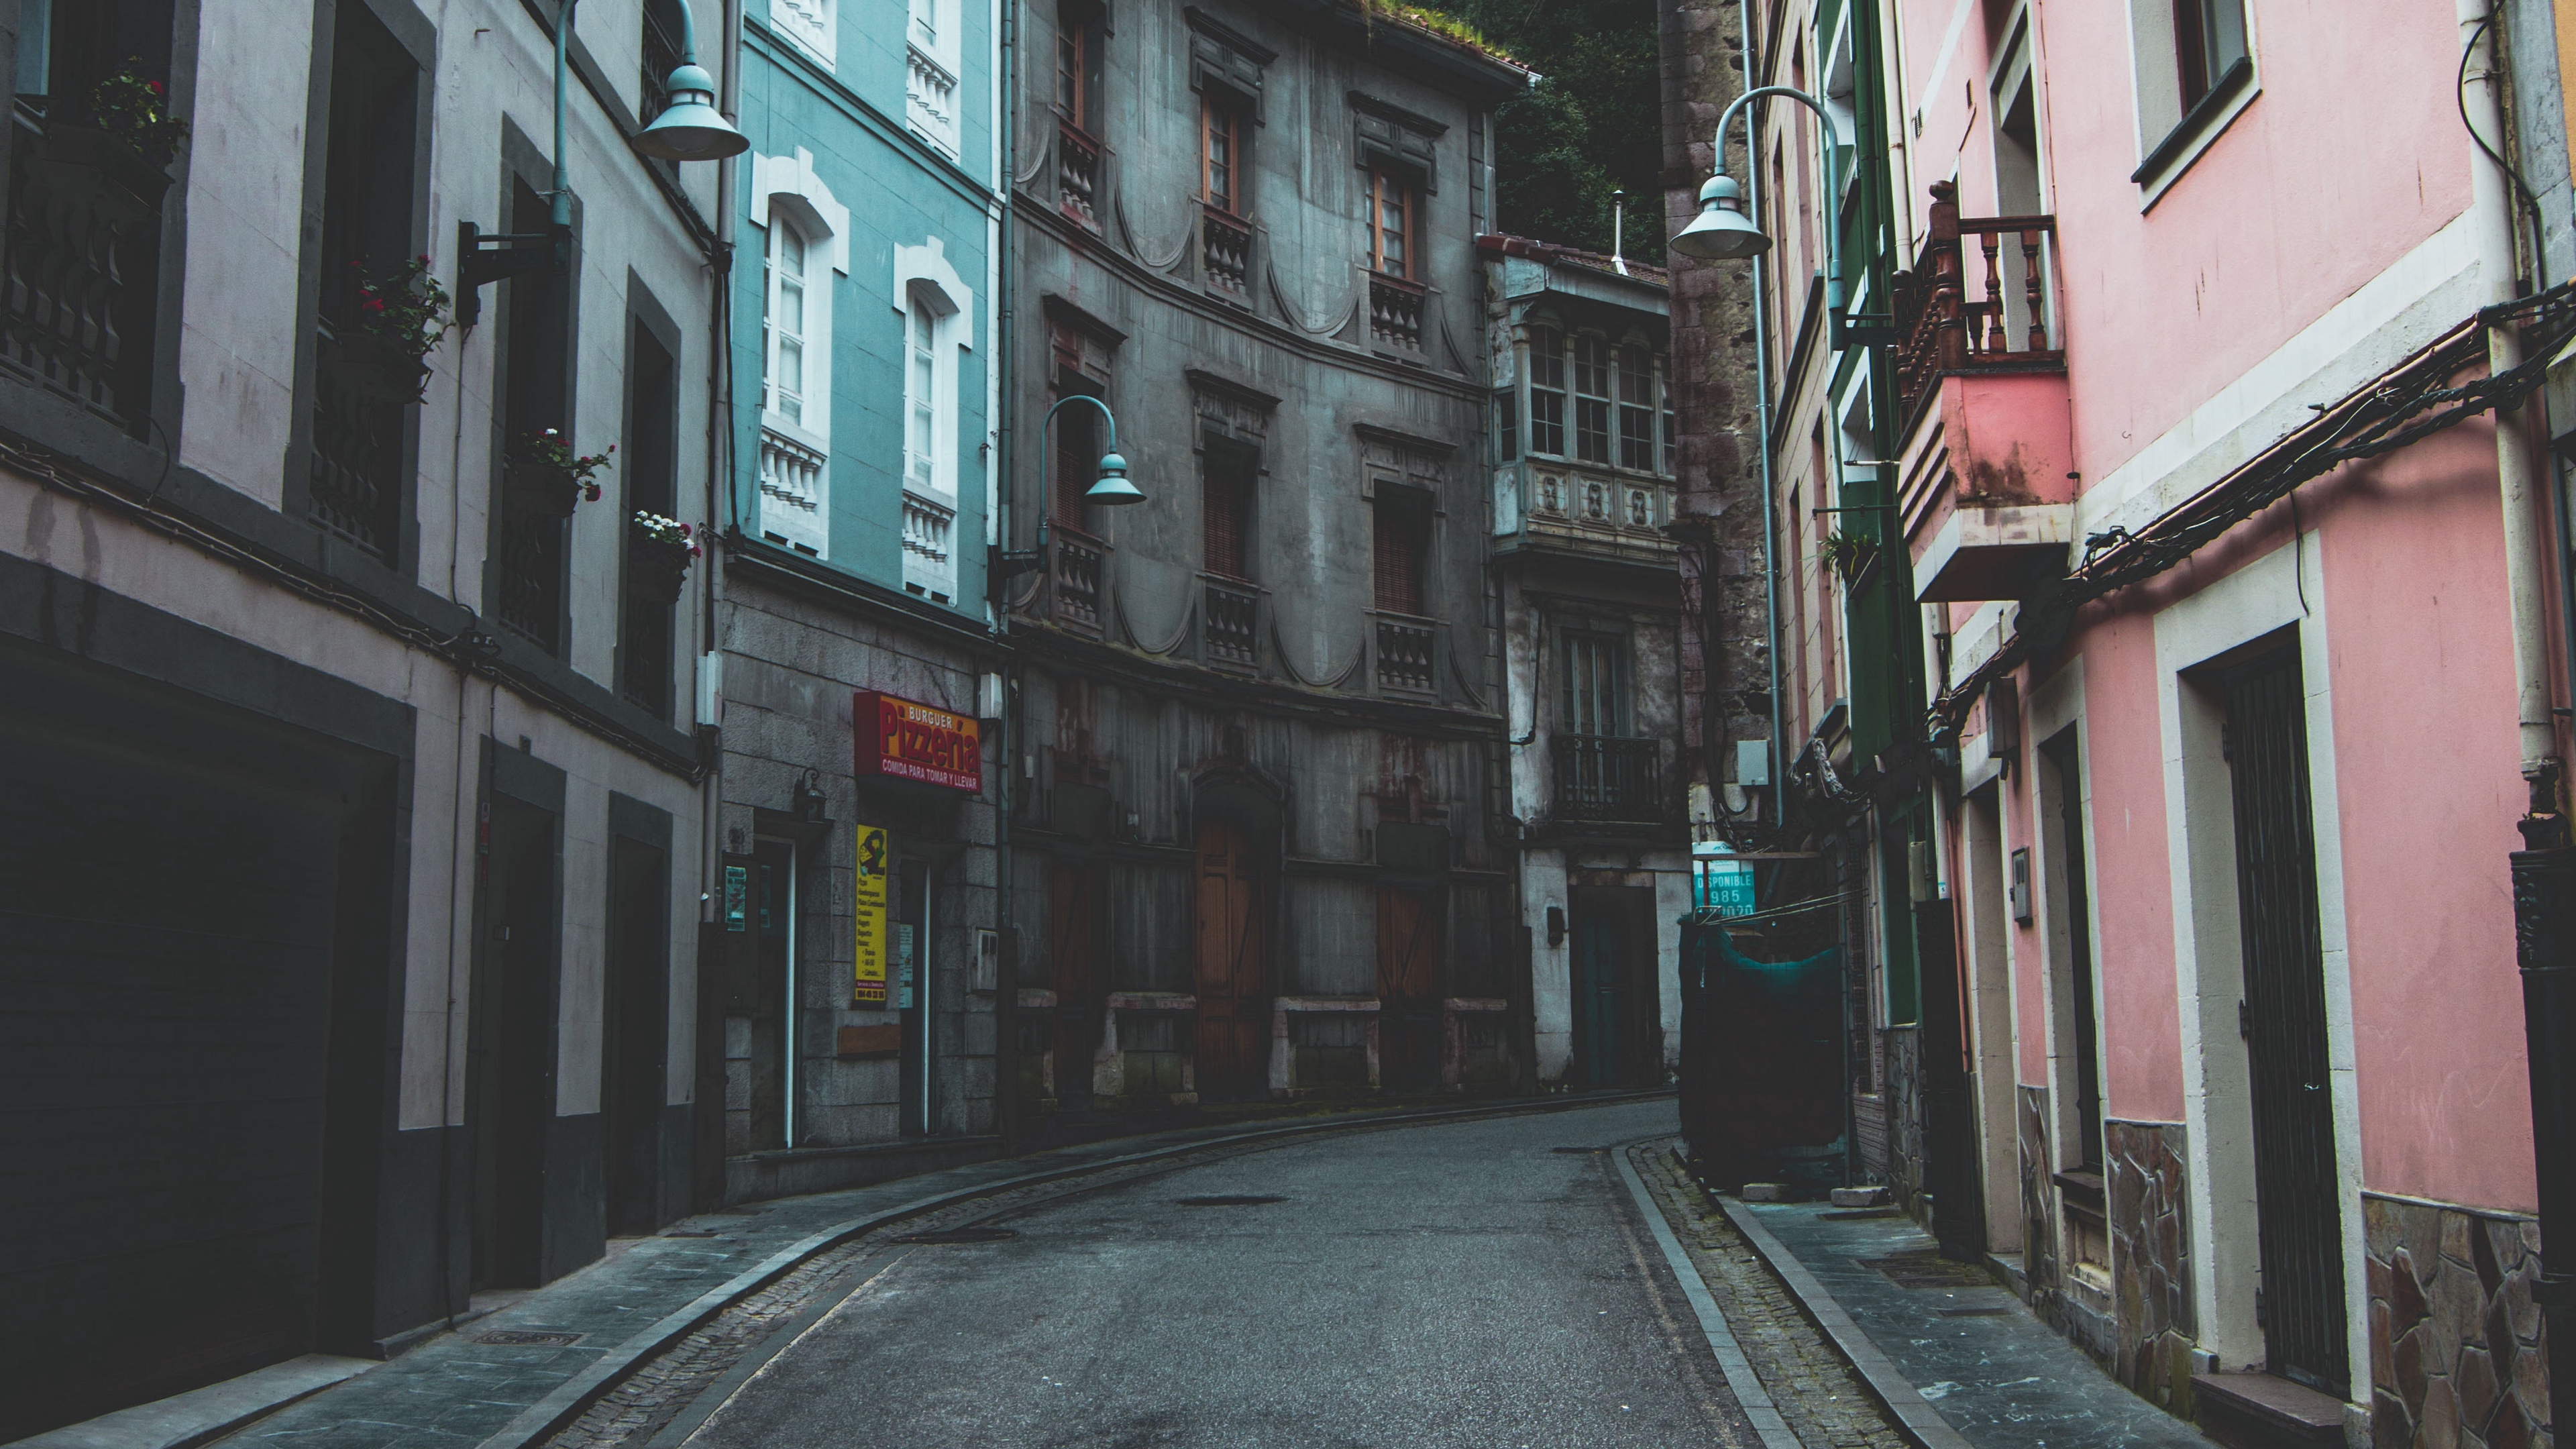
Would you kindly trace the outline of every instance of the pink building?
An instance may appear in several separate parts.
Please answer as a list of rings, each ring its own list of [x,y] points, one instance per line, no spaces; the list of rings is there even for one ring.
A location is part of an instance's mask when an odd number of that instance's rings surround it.
[[[2449,7],[2415,0],[1892,0],[1850,8],[1882,31],[1897,333],[1874,412],[1920,603],[1940,820],[1936,896],[1951,903],[1986,1243],[2034,1306],[2146,1396],[2246,1442],[2532,1443],[2549,1418],[2538,1308],[2535,1151],[2508,861],[2526,805],[2526,765],[2565,757],[2558,569],[2542,408],[2476,413],[2393,450],[2319,469],[2319,452],[2369,435],[2376,408],[2492,371],[2481,308],[2530,290],[2505,182],[2473,145],[2462,113],[2501,136],[2481,40]],[[1831,699],[1829,680],[1785,689]]]

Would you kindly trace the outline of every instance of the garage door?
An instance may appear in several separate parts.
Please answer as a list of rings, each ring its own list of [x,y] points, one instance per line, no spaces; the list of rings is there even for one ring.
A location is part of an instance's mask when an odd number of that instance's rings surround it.
[[[6,1230],[0,1241],[0,1385],[0,1441],[202,1383],[307,1350],[314,1336],[325,1056],[340,823],[347,809],[337,767],[276,740],[175,713],[130,715],[114,730],[12,716],[0,702],[0,1145]]]

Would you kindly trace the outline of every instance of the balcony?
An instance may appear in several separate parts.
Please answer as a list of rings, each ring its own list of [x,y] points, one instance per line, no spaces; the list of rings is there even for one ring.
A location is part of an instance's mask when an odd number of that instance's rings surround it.
[[[1258,664],[1259,593],[1252,588],[1209,576],[1203,580],[1203,660],[1212,667],[1247,674],[1256,672]]]
[[[403,399],[369,387],[370,373],[349,364],[329,324],[319,327],[314,377],[313,422],[308,480],[310,516],[315,522],[379,559],[391,562],[398,539],[402,481]]]
[[[2063,568],[2073,534],[2074,486],[2064,347],[2052,321],[2051,282],[2058,268],[2055,220],[2048,215],[1961,219],[1951,183],[1935,183],[1923,251],[1895,286],[1899,415],[1903,422],[1899,503],[1921,601],[1946,602],[2017,599]]]
[[[827,485],[826,458],[822,451],[764,424],[759,437],[759,527],[764,537],[811,555],[823,556],[827,537],[823,504]]]
[[[1673,520],[1677,487],[1673,479],[1554,458],[1530,457],[1498,468],[1496,530],[1505,540],[1504,551],[1539,549],[1670,568],[1677,562],[1675,543],[1663,530]]]
[[[1202,258],[1204,273],[1210,285],[1240,298],[1247,292],[1249,266],[1253,234],[1249,223],[1213,205],[1205,205],[1203,209]]]
[[[956,570],[953,547],[955,507],[907,487],[902,497],[902,527],[903,579],[907,591],[945,604],[955,592]]]
[[[22,108],[15,112],[5,253],[5,303],[0,303],[0,363],[132,431],[141,431],[148,418],[148,381],[153,353],[162,201],[170,176],[102,131],[61,121],[45,123]]]
[[[1437,650],[1437,624],[1432,620],[1381,614],[1375,622],[1376,654],[1375,677],[1381,694],[1424,699],[1436,698],[1438,692],[1435,665]]]
[[[1421,351],[1427,288],[1423,284],[1373,271],[1370,275],[1370,329],[1373,342],[1379,346],[1398,350],[1417,352]]]
[[[1051,615],[1058,624],[1070,631],[1096,638],[1100,636],[1105,549],[1073,537],[1059,524],[1052,538]]]
[[[959,154],[957,114],[957,78],[916,44],[908,46],[907,125],[920,137],[945,156],[955,159]]]
[[[1102,155],[1102,144],[1068,120],[1059,118],[1057,157],[1058,202],[1063,213],[1095,231],[1099,228],[1097,201]]]
[[[1637,823],[1660,822],[1664,815],[1659,787],[1659,744],[1657,740],[1585,735],[1556,735],[1550,742],[1555,778],[1554,815],[1558,820]]]

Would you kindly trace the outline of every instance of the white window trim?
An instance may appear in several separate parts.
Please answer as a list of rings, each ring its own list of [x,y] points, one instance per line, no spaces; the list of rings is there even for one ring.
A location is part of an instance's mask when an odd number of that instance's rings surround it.
[[[774,250],[776,220],[783,219],[807,241],[803,416],[792,422],[769,406],[766,383],[775,365],[773,336],[764,333],[760,363],[763,394],[761,429],[825,461],[817,470],[812,518],[790,517],[763,504],[761,530],[827,558],[831,510],[830,447],[832,380],[832,324],[839,278],[848,275],[849,214],[814,171],[812,152],[800,147],[790,156],[752,156],[750,222],[763,231],[764,289],[778,285],[766,261]]]
[[[2129,0],[2133,116],[2140,167],[2187,118],[2178,112],[2171,124],[2150,136],[2149,82],[2167,91],[2179,90],[2176,62],[2170,51],[2152,52],[2143,46],[2144,36],[2170,36],[2172,0]],[[2249,78],[2228,101],[2193,124],[2188,138],[2150,174],[2135,176],[2141,213],[2151,209],[2262,92],[2262,70],[2255,4],[2242,5]]]
[[[945,254],[944,239],[934,235],[918,246],[896,245],[889,300],[899,328],[896,355],[901,369],[904,418],[900,447],[908,454],[912,391],[911,346],[917,308],[933,312],[933,456],[928,490],[913,481],[908,455],[897,459],[903,495],[915,506],[943,515],[952,524],[959,505],[965,439],[962,400],[963,354],[974,350],[974,294]],[[953,526],[947,557],[935,560],[908,546],[903,553],[904,583],[951,602],[957,590]]]
[[[836,67],[837,22],[840,0],[769,0],[768,15],[771,28],[809,55],[828,71]]]

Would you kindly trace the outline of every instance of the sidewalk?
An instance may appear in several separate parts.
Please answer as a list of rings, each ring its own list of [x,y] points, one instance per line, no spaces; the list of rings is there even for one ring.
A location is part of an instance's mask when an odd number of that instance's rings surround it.
[[[1576,1108],[1659,1094],[1622,1093],[1519,1099],[1426,1110],[1415,1107],[1340,1112],[1300,1121],[1216,1125],[1072,1145],[849,1190],[749,1204],[685,1219],[655,1237],[614,1242],[609,1256],[388,1361],[298,1399],[283,1388],[267,1400],[287,1406],[258,1417],[259,1405],[243,1405],[259,1374],[22,1441],[13,1449],[173,1449],[222,1441],[240,1449],[512,1449],[550,1438],[620,1380],[724,1311],[757,1301],[835,1245],[875,1226],[1040,1183],[1206,1148],[1390,1124]]]
[[[1819,1322],[1840,1339],[1856,1331],[1865,1343],[1854,1357],[1879,1359],[1873,1385],[1892,1400],[1912,1391],[1974,1449],[2041,1449],[2048,1445],[2118,1445],[2146,1449],[2207,1449],[2210,1444],[2193,1426],[2160,1410],[2116,1382],[2075,1346],[2039,1322],[2012,1294],[1972,1266],[1941,1259],[1933,1238],[1900,1212],[1884,1217],[1827,1216],[1834,1210],[1820,1203],[1750,1204],[1718,1197],[1719,1206]]]

